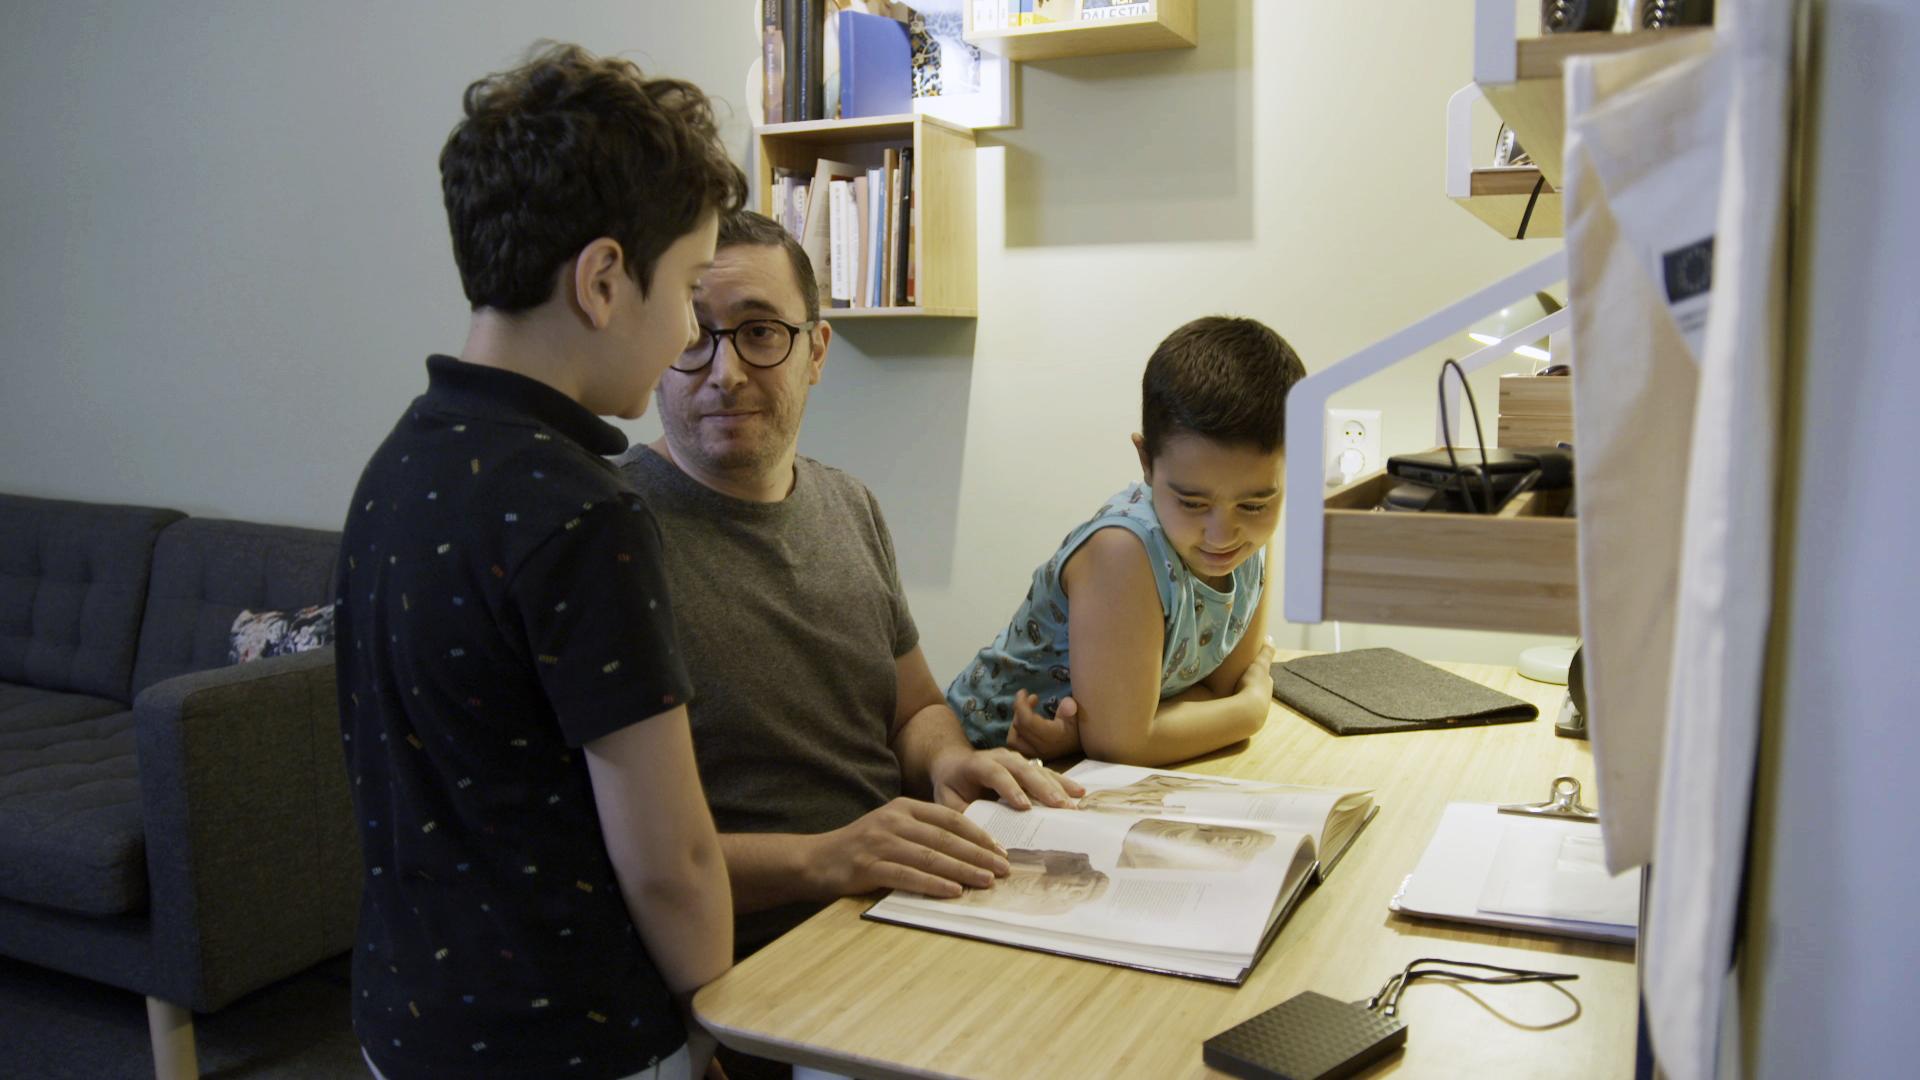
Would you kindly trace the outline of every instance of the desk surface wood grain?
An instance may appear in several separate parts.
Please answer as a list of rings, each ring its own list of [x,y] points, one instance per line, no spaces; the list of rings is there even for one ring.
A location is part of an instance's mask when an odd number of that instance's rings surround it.
[[[1389,913],[1386,905],[1421,855],[1447,802],[1538,801],[1555,775],[1573,775],[1592,791],[1590,744],[1555,737],[1552,722],[1562,689],[1532,682],[1501,666],[1442,664],[1452,671],[1535,703],[1543,715],[1533,722],[1464,729],[1337,738],[1276,703],[1265,729],[1250,742],[1180,766],[1191,771],[1329,786],[1372,786],[1382,810],[1323,884],[1306,896],[1243,987],[1226,987],[864,921],[859,916],[877,897],[840,900],[699,992],[695,1011],[722,1041],[744,1051],[858,1076],[1077,1077],[1181,1077],[1215,1075],[1201,1063],[1202,1040],[1306,989],[1349,1001],[1367,997],[1411,959],[1433,956],[1578,973],[1566,993],[1542,985],[1484,986],[1415,982],[1401,1002],[1410,1033],[1405,1050],[1362,1075],[1510,1077],[1630,1077],[1635,1046],[1636,980],[1632,947],[1407,918]]]

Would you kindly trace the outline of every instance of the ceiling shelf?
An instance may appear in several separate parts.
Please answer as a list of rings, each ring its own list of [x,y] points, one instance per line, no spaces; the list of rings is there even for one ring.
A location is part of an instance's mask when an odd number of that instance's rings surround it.
[[[1473,169],[1469,175],[1469,193],[1452,200],[1508,239],[1558,238],[1564,235],[1561,194],[1545,181],[1541,170],[1532,166]]]
[[[1626,33],[1594,32],[1552,34],[1534,38],[1514,37],[1512,4],[1481,4],[1476,26],[1475,81],[1553,188],[1563,187],[1561,173],[1565,136],[1564,64],[1569,57],[1618,53],[1645,47],[1687,41],[1696,48],[1711,37],[1711,27],[1688,27]]]

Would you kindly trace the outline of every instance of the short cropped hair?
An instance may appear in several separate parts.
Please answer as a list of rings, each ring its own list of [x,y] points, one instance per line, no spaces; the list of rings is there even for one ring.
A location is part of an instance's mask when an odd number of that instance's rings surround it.
[[[749,210],[738,210],[721,216],[716,250],[735,246],[776,247],[785,252],[805,304],[806,321],[818,321],[820,311],[817,279],[810,259],[803,248],[787,229],[765,215]]]
[[[1156,349],[1146,367],[1142,385],[1142,433],[1149,459],[1157,458],[1169,437],[1186,432],[1221,443],[1251,446],[1267,454],[1284,447],[1285,403],[1289,389],[1307,374],[1301,360],[1289,344],[1270,328],[1253,319],[1213,316],[1196,319],[1173,331]]]
[[[711,211],[726,214],[744,203],[746,179],[724,150],[707,96],[690,82],[646,78],[633,62],[596,56],[577,45],[551,44],[536,50],[522,66],[475,81],[464,92],[464,115],[442,149],[439,164],[455,259],[471,307],[515,313],[539,306],[553,295],[557,275],[588,243],[605,236],[621,244],[631,275],[646,294],[660,256]]]

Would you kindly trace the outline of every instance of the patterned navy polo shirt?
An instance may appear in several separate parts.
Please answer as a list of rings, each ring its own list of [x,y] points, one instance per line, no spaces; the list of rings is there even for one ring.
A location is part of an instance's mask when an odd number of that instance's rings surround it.
[[[367,870],[352,977],[354,1027],[374,1064],[392,1080],[420,1077],[616,1077],[677,1051],[686,1038],[667,989],[630,919],[603,841],[581,745],[687,701],[691,690],[676,644],[661,562],[660,531],[650,510],[602,457],[625,449],[624,434],[552,388],[523,376],[438,356],[428,359],[429,389],[412,403],[365,468],[345,523],[336,592],[338,680],[342,733]]]

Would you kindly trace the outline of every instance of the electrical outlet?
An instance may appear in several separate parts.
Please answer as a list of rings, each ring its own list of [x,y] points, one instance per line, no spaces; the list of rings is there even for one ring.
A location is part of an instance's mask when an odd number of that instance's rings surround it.
[[[1328,409],[1325,427],[1325,445],[1326,485],[1331,487],[1350,482],[1355,478],[1383,467],[1381,422],[1381,412],[1377,410]]]

